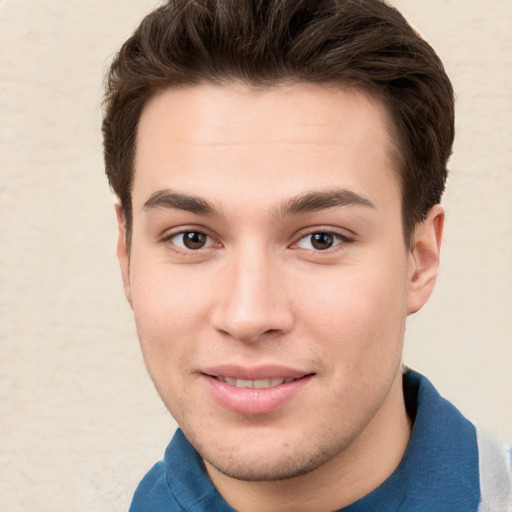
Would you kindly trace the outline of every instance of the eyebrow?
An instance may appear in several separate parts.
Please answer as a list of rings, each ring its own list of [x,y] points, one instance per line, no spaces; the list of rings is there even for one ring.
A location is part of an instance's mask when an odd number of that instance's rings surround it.
[[[183,210],[202,215],[212,215],[216,213],[215,208],[205,200],[201,198],[171,191],[172,190],[160,190],[155,192],[154,192],[144,204],[143,209],[146,210],[152,210],[162,208],[166,208]]]
[[[372,209],[376,209],[374,203],[351,190],[345,189],[335,189],[333,190],[308,192],[291,198],[286,201],[275,211],[274,216],[279,217],[311,213],[331,208],[353,206],[359,206]]]
[[[359,206],[375,209],[374,203],[351,190],[345,189],[335,189],[324,191],[311,191],[290,198],[277,207],[272,208],[271,213],[275,218],[312,213],[326,209],[338,207]],[[162,208],[183,210],[200,215],[213,215],[220,216],[220,212],[206,200],[199,197],[176,192],[167,189],[154,192],[144,204],[143,209],[149,211]]]

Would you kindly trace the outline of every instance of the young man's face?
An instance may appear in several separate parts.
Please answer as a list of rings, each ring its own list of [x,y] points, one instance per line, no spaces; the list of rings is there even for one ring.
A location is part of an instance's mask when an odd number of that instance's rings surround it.
[[[401,389],[401,355],[406,315],[422,306],[434,281],[422,282],[423,263],[433,264],[416,249],[406,250],[402,228],[400,188],[383,106],[371,96],[351,89],[334,89],[302,85],[254,90],[240,86],[222,87],[203,85],[192,88],[164,91],[146,105],[139,123],[133,192],[133,228],[129,258],[124,244],[122,212],[118,210],[120,225],[119,253],[126,292],[133,308],[145,362],[162,399],[188,437],[211,468],[238,479],[271,480],[299,475],[346,454],[365,436],[378,436],[382,425],[392,424],[394,415],[404,413]]]

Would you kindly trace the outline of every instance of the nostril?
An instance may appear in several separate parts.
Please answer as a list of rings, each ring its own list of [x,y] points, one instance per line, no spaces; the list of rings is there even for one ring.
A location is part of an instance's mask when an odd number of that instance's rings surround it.
[[[277,336],[285,332],[287,330],[274,327],[268,328],[268,322],[262,321],[243,322],[225,322],[221,324],[214,325],[214,328],[221,334],[242,342],[257,342],[267,338]]]

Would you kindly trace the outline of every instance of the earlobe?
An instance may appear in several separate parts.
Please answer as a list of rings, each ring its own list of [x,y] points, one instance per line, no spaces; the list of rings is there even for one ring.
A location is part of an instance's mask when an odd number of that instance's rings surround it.
[[[444,220],[445,216],[443,208],[438,204],[433,207],[429,212],[425,220],[416,226],[414,237],[414,244],[409,254],[408,292],[407,295],[407,314],[412,314],[421,309],[428,300],[433,291],[437,276],[440,258],[440,252],[444,226]]]
[[[131,297],[130,274],[130,263],[129,252],[127,244],[126,227],[126,217],[123,209],[119,201],[116,201],[115,206],[118,230],[117,255],[120,266],[124,288],[125,295],[131,306],[132,302]]]

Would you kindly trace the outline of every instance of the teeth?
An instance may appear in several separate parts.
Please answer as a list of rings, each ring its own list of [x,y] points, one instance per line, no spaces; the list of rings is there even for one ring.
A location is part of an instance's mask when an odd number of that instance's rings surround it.
[[[272,378],[274,379],[258,380],[252,381],[253,385],[252,387],[256,388],[256,389],[272,387],[277,386],[283,383],[285,379],[279,378]]]
[[[228,377],[218,377],[219,379],[220,380],[225,382],[231,385],[236,385],[236,379]]]
[[[218,379],[231,385],[235,386],[239,388],[249,388],[260,389],[272,387],[291,382],[295,379],[291,378],[275,378],[254,380],[238,379],[233,378],[229,377],[225,377],[219,376]]]

